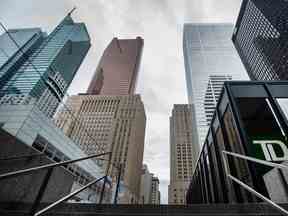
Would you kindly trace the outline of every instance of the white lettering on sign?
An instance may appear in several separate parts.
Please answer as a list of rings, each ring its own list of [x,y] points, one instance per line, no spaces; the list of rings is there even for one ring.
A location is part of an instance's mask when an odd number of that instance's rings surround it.
[[[288,149],[286,145],[281,141],[277,140],[257,140],[253,141],[253,144],[260,144],[266,160],[269,161],[281,161],[288,160]],[[273,145],[277,145],[281,148],[283,155],[282,157],[277,156],[275,151],[273,147]]]

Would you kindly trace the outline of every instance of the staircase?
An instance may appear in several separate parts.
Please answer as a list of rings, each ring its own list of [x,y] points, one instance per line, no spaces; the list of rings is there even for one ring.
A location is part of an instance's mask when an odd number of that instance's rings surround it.
[[[179,205],[120,205],[102,204],[64,203],[69,199],[92,185],[104,179],[104,186],[107,179],[107,174],[100,178],[94,180],[82,187],[59,199],[53,203],[45,204],[39,204],[48,182],[45,182],[42,192],[38,194],[34,204],[16,203],[12,202],[0,203],[0,216],[38,216],[42,215],[53,216],[149,216],[221,216],[275,216],[284,215],[288,216],[288,203],[286,204],[278,205],[269,199],[260,194],[248,185],[236,178],[226,171],[227,178],[232,181],[238,184],[265,202],[265,203],[226,204],[196,204],[183,206]],[[45,169],[52,170],[53,168],[101,156],[107,154],[111,155],[111,151],[105,153],[92,155],[72,160],[57,162],[51,164],[0,174],[0,180],[22,175],[26,175],[36,171]],[[232,156],[266,165],[283,169],[288,169],[288,165],[277,164],[270,162],[257,159],[231,152],[223,151],[223,155],[227,154]],[[117,200],[117,193],[115,193],[115,200]],[[0,196],[5,197],[4,193],[0,195]],[[226,163],[224,167],[228,167]],[[31,214],[31,209],[34,214]],[[224,161],[226,160],[224,156]]]
[[[45,213],[42,215],[51,216],[121,216],[184,216],[247,216],[277,216],[281,215],[280,213],[268,205],[263,203],[245,204],[197,204],[188,206],[174,205],[108,205],[90,204],[68,203],[64,203]],[[28,216],[31,205],[15,203],[3,204],[0,204],[0,216]],[[286,209],[288,208],[288,204],[281,205]],[[39,208],[46,206],[44,205]]]

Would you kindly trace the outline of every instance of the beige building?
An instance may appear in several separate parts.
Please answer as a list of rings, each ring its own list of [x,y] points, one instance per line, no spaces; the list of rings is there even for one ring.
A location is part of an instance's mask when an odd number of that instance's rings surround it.
[[[140,203],[143,204],[151,204],[151,198],[152,180],[153,174],[149,172],[148,167],[145,163],[142,168],[141,182],[140,193]]]
[[[193,145],[192,140],[192,106],[187,104],[175,104],[172,111],[172,115],[170,118],[170,183],[168,191],[168,204],[185,204],[186,200],[185,198],[193,172],[197,160],[198,154],[197,146]]]
[[[159,205],[160,203],[160,197],[159,184],[159,180],[158,178],[154,176],[154,174],[149,172],[147,165],[144,164],[142,170],[141,180],[140,197],[140,204],[154,204]]]
[[[128,189],[126,193],[121,193],[119,203],[138,203],[140,195],[140,185],[144,146],[146,119],[144,106],[139,95],[115,96],[93,95],[82,94],[69,97],[67,101],[67,105],[71,111],[63,109],[58,114],[55,120],[58,127],[63,129],[64,133],[78,144],[88,154],[111,151],[112,153],[112,163],[116,165],[122,164],[122,179],[124,186]],[[115,179],[117,175],[118,171],[115,167],[111,166],[110,175]],[[97,161],[100,165],[104,161]]]
[[[160,183],[158,178],[156,177],[152,177],[152,181],[151,194],[151,204],[160,205],[160,196],[159,185]]]

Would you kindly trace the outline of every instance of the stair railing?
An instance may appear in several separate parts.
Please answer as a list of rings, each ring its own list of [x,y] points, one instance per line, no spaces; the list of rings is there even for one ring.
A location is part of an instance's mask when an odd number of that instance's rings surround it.
[[[82,187],[77,190],[76,190],[72,192],[66,196],[58,200],[41,210],[34,214],[34,216],[38,216],[46,212],[52,208],[68,200],[74,196],[81,192],[92,185],[106,178],[106,176],[104,176],[100,178],[94,180]]]
[[[288,211],[283,208],[268,198],[259,193],[251,187],[240,180],[234,176],[230,174],[228,166],[229,162],[228,163],[227,155],[242,159],[271,167],[281,169],[288,169],[288,166],[267,161],[258,159],[233,152],[225,151],[226,150],[222,151],[222,155],[224,163],[224,167],[226,174],[227,178],[228,178],[236,183],[254,195],[270,205],[272,207],[287,216],[288,216]]]
[[[41,215],[57,205],[66,201],[72,197],[76,195],[92,185],[102,180],[102,179],[107,180],[107,170],[105,174],[105,175],[100,178],[94,180],[90,182],[84,186],[74,191],[62,198],[54,202],[40,211],[36,212],[46,188],[48,184],[49,179],[52,173],[53,168],[69,164],[94,158],[109,154],[111,159],[111,152],[107,152],[99,154],[95,154],[80,158],[77,159],[53,163],[39,166],[20,170],[10,172],[2,174],[0,174],[0,181],[6,179],[23,175],[25,175],[42,170],[43,170],[47,169],[48,171],[43,183],[40,188],[40,191],[34,203],[30,212],[30,215],[37,216]],[[111,162],[109,159],[107,167],[108,166],[109,168]],[[103,196],[103,193],[101,193],[101,196]],[[102,197],[100,197],[101,199],[102,201]]]

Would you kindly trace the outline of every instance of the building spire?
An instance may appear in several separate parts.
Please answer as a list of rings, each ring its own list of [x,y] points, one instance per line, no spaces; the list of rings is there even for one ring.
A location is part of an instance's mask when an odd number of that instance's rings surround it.
[[[75,5],[72,9],[73,10],[69,10],[71,11],[67,14],[67,16],[71,16],[71,15],[76,9]]]

